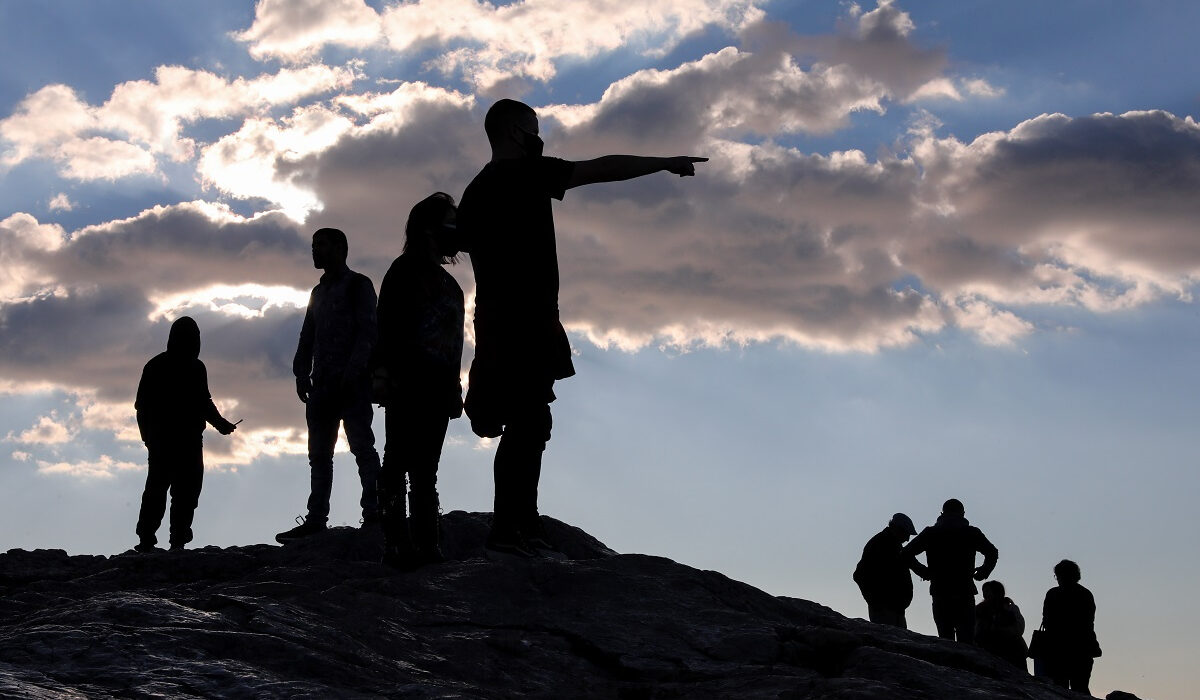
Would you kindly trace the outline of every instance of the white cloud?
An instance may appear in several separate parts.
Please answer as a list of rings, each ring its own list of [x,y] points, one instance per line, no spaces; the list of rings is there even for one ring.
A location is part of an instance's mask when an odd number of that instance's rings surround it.
[[[41,224],[31,215],[18,212],[0,221],[0,303],[23,296],[33,290],[39,289],[54,282],[53,276],[30,260],[40,254],[57,250],[63,245],[65,233],[61,227],[55,224]]]
[[[292,62],[311,58],[325,43],[353,47],[366,47],[378,41],[381,35],[381,20],[377,13],[362,0],[259,0],[255,9],[255,20],[250,28],[234,35],[237,40],[250,43],[250,54],[259,60],[275,56]]]
[[[953,308],[956,324],[960,327],[975,334],[981,342],[987,345],[1000,346],[1013,345],[1018,339],[1031,333],[1034,329],[1033,323],[1020,318],[1010,311],[1000,310],[981,299],[967,298],[959,301]]]
[[[57,193],[48,203],[48,209],[52,211],[70,211],[74,210],[75,206],[66,193]]]
[[[108,455],[101,455],[98,459],[90,460],[50,462],[43,460],[38,460],[38,472],[42,474],[70,476],[83,479],[98,479],[105,480],[114,478],[118,472],[145,469],[142,465],[135,464],[130,462],[117,460]]]
[[[303,221],[311,211],[319,210],[322,204],[310,189],[278,173],[278,160],[293,161],[328,148],[354,126],[351,120],[326,107],[318,105],[297,108],[291,116],[278,120],[267,117],[246,119],[241,128],[202,150],[198,170],[205,184],[238,198],[265,198],[295,221]]]
[[[1005,95],[1005,89],[990,85],[986,80],[980,79],[967,79],[962,81],[963,89],[969,94],[973,96],[988,98],[997,98]]]
[[[276,57],[291,61],[309,59],[326,44],[360,48],[373,44],[382,34],[388,48],[406,54],[429,46],[443,49],[431,65],[446,73],[460,73],[484,91],[520,78],[546,81],[554,77],[563,59],[588,59],[629,46],[651,55],[663,55],[686,37],[711,25],[735,32],[765,17],[757,0],[664,0],[647,5],[611,0],[566,3],[546,0],[523,0],[502,6],[474,0],[421,0],[387,6],[381,17],[359,0],[340,0],[336,3],[259,1],[253,26],[235,37],[250,44],[250,53],[257,58]]]
[[[586,59],[621,48],[633,47],[658,56],[671,49],[683,38],[711,25],[734,33],[765,16],[755,0],[665,0],[649,4],[628,3],[621,0],[600,0],[584,3],[567,3],[550,0],[527,0],[501,6],[470,0],[420,1],[389,6],[382,17],[389,45],[396,51],[407,51],[426,45],[453,46],[457,49],[443,53],[436,65],[445,72],[461,71],[483,91],[515,77],[546,81],[556,76],[559,62],[565,58]]]
[[[62,175],[79,180],[112,179],[156,172],[158,154],[180,161],[193,157],[196,143],[182,133],[185,126],[203,119],[218,119],[251,114],[351,85],[357,76],[353,69],[318,65],[284,69],[274,74],[229,80],[209,72],[176,66],[158,66],[154,81],[139,80],[117,84],[107,102],[97,107],[84,103],[68,85],[49,85],[23,99],[12,115],[0,121],[0,136],[8,145],[2,161],[11,166],[32,158],[46,158],[59,164]]]
[[[49,415],[41,416],[35,424],[27,430],[15,435],[11,433],[4,439],[8,442],[14,442],[26,445],[53,445],[65,443],[72,439],[77,431],[58,418],[57,413],[53,412]]]

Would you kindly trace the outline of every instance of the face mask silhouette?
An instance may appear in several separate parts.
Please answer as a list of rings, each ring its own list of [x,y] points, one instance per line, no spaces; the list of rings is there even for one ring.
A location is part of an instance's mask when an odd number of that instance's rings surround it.
[[[447,258],[455,256],[459,252],[458,247],[458,233],[455,223],[443,223],[440,227],[436,240],[439,255]]]
[[[523,137],[521,143],[526,155],[530,157],[539,157],[543,155],[544,144],[543,140],[535,134],[520,129]]]

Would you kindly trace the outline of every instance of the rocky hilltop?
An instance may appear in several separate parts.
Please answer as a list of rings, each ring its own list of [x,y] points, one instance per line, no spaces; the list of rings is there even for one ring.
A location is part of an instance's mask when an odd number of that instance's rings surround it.
[[[0,558],[0,696],[7,698],[513,698],[850,698],[862,700],[997,698],[1032,700],[1078,697],[1016,671],[981,650],[849,618],[809,601],[773,596],[714,572],[697,570],[660,557],[615,553],[579,529],[548,518],[549,540],[566,554],[564,559],[488,559],[483,550],[489,515],[453,511],[444,518],[446,563],[400,574],[377,563],[382,543],[378,532],[341,528],[285,547],[266,545],[110,556],[69,556],[61,550],[9,551]]]

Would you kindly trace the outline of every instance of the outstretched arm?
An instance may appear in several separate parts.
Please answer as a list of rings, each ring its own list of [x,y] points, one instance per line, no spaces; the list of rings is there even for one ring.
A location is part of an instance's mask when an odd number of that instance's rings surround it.
[[[566,185],[567,189],[594,183],[628,180],[664,170],[682,176],[691,176],[695,174],[694,164],[708,161],[706,157],[683,156],[669,157],[649,157],[626,155],[609,155],[590,160],[575,162],[572,174]]]

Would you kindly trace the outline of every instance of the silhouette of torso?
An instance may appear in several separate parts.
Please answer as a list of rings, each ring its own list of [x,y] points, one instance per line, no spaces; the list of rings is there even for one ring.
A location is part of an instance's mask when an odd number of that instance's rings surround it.
[[[436,393],[453,392],[456,397],[460,393],[459,376],[464,338],[464,295],[457,281],[441,266],[403,254],[392,263],[380,287],[378,311],[379,340],[376,352],[376,364],[387,368],[393,385],[405,392]]]
[[[366,276],[348,269],[326,272],[311,294],[293,367],[295,377],[311,376],[314,384],[340,382],[346,373],[365,376],[376,335],[375,317],[376,297],[373,285]]]
[[[984,553],[985,559],[984,568],[989,574],[996,558],[996,550],[979,529],[970,525],[966,518],[961,516],[942,514],[934,525],[926,528],[904,549],[906,554],[927,553],[931,595],[972,595],[978,592],[973,577],[976,567],[976,553]]]
[[[171,328],[167,350],[155,356],[145,365],[139,384],[135,401],[138,422],[143,441],[148,443],[199,437],[208,421],[219,417],[208,388],[206,367],[198,358],[200,346],[199,332],[191,322],[186,324],[177,322]]]
[[[1089,655],[1096,639],[1094,630],[1095,606],[1094,597],[1088,589],[1077,583],[1058,585],[1047,591],[1043,611],[1043,625],[1047,631],[1052,632],[1056,644],[1061,644],[1066,652],[1074,652]]]
[[[559,379],[574,375],[568,340],[559,321],[558,297],[559,277],[551,199],[562,199],[574,166],[568,161],[544,156],[493,161],[487,164],[465,190],[458,211],[458,226],[464,235],[476,278],[475,323],[477,357],[502,363],[506,372],[529,373]]]
[[[870,539],[864,548],[861,560],[855,572],[854,579],[859,585],[865,599],[871,603],[885,606],[894,610],[904,610],[911,604],[913,597],[913,586],[908,563],[912,557],[901,556],[902,542],[888,527]]]

